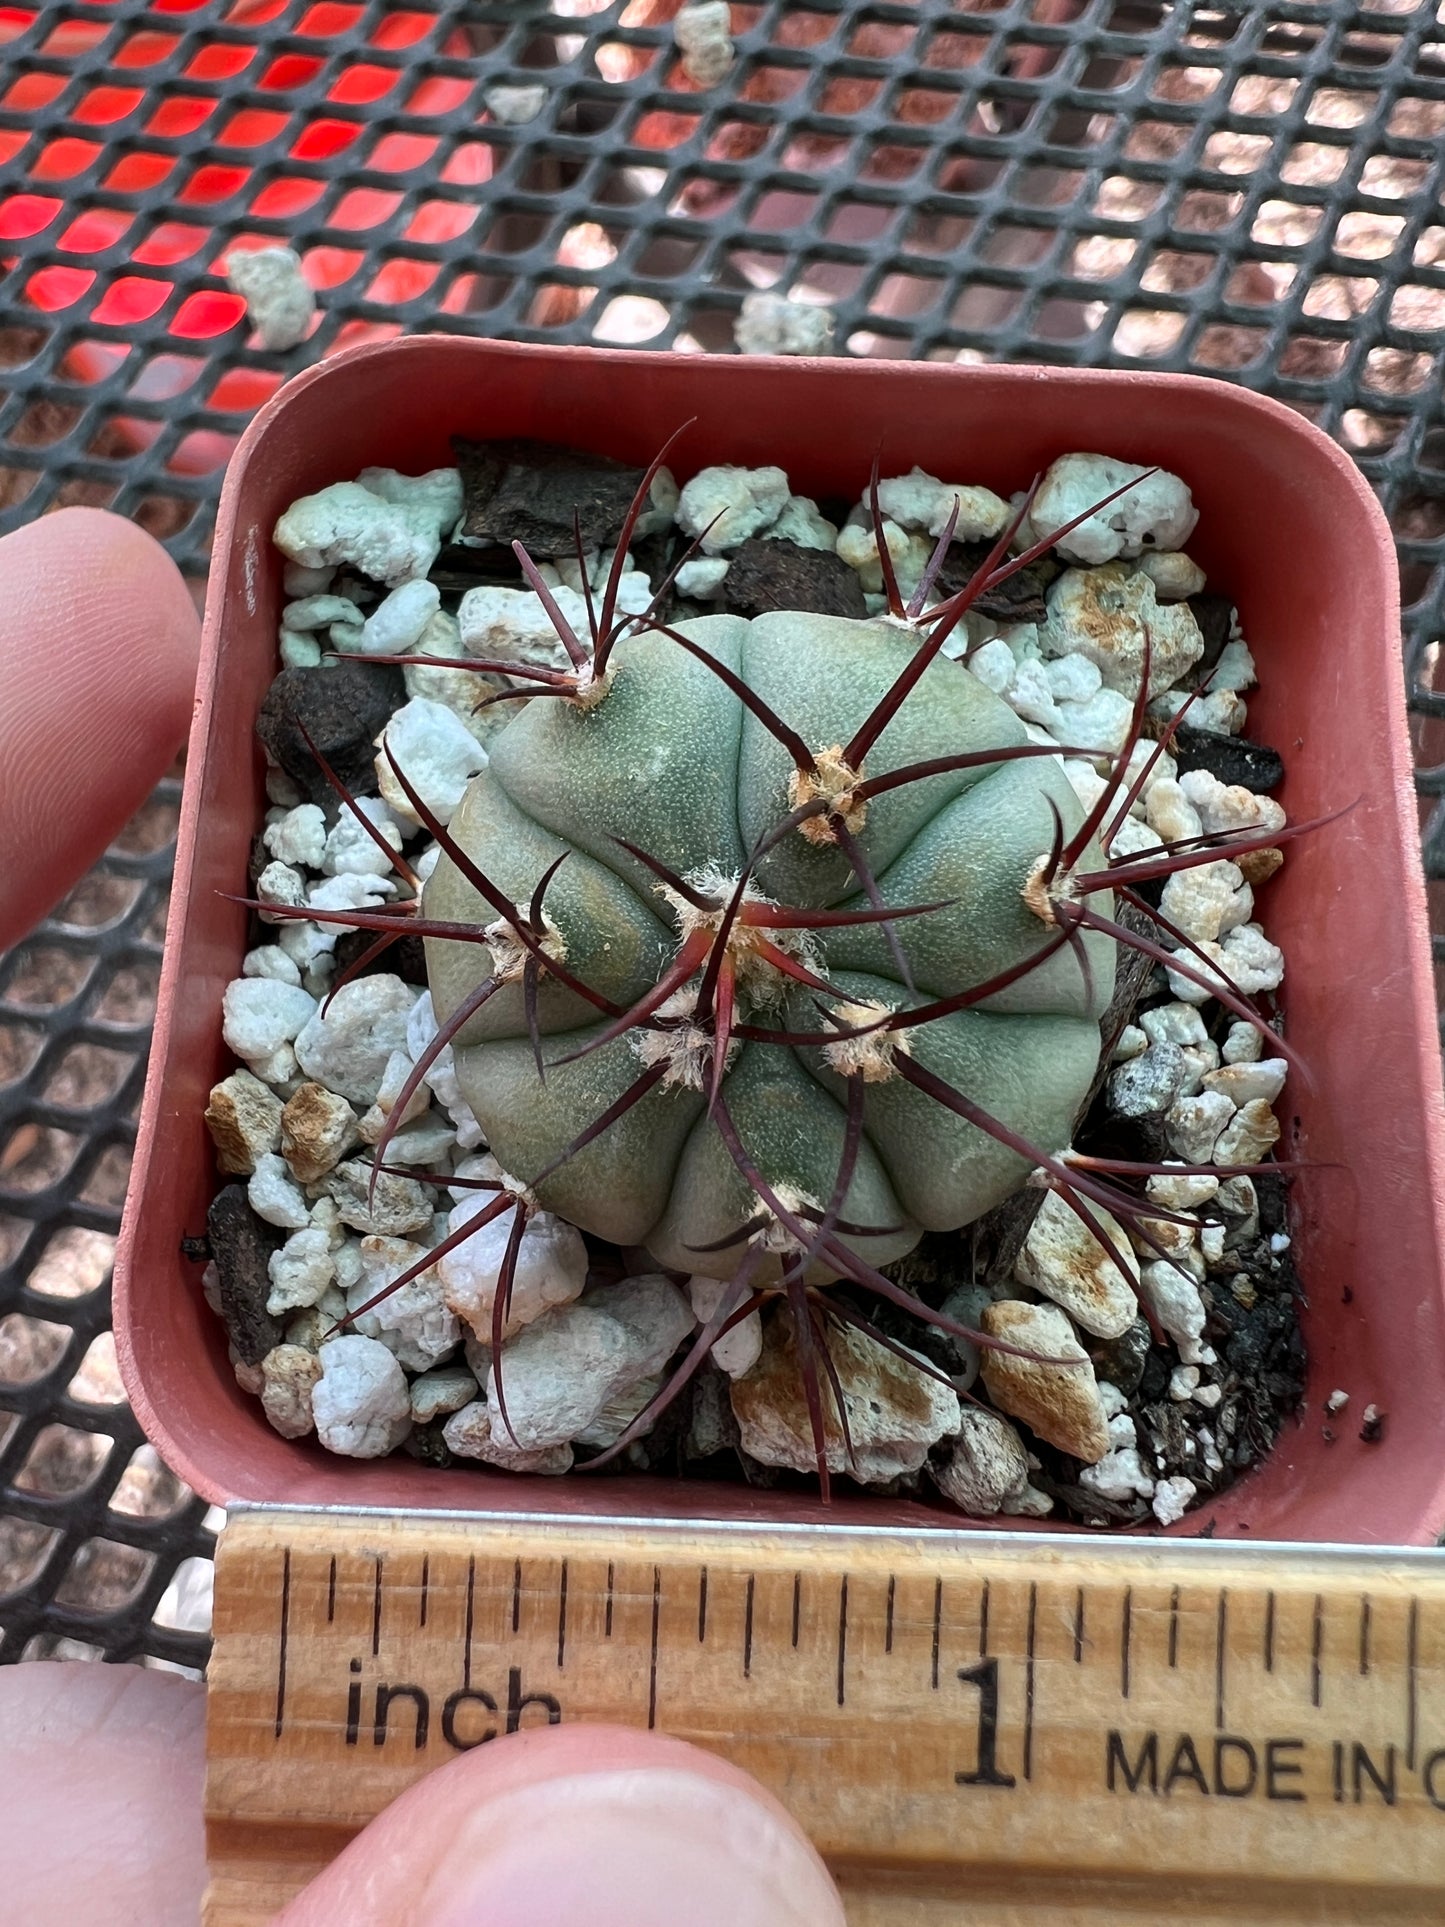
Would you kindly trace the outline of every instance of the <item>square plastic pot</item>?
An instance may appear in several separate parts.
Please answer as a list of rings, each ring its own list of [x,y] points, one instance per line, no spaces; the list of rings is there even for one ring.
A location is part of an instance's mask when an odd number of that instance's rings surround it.
[[[1183,474],[1202,513],[1191,552],[1238,605],[1264,681],[1251,703],[1250,732],[1284,751],[1292,821],[1355,805],[1343,820],[1296,844],[1262,902],[1269,935],[1286,949],[1289,1034],[1313,1073],[1287,1087],[1284,1144],[1313,1167],[1294,1186],[1292,1210],[1310,1364],[1306,1405],[1265,1464],[1181,1524],[1181,1532],[1320,1542],[1430,1542],[1445,1523],[1445,1297],[1442,1287],[1442,1087],[1399,658],[1397,577],[1389,529],[1350,460],[1299,416],[1246,390],[1184,376],[834,361],[795,362],[538,348],[427,335],[336,358],[290,382],[256,418],[236,453],[222,497],[155,1042],[117,1274],[116,1322],[125,1382],[143,1426],[176,1471],[214,1500],[962,1528],[958,1515],[920,1503],[861,1498],[824,1507],[805,1496],[632,1476],[539,1480],[395,1459],[354,1463],[279,1437],[233,1381],[223,1336],[180,1241],[201,1232],[217,1181],[202,1113],[209,1087],[232,1066],[220,1036],[220,995],[243,955],[246,914],[220,894],[244,889],[248,851],[263,804],[263,764],[251,725],[274,672],[281,562],[268,537],[279,513],[296,497],[378,463],[415,473],[451,461],[449,437],[536,436],[644,462],[680,424],[696,419],[674,454],[684,476],[709,463],[780,464],[800,493],[858,498],[877,450],[887,473],[917,463],[937,475],[1013,491],[1061,452],[1095,449]],[[1360,1441],[1360,1415],[1372,1401],[1388,1415],[1378,1443]],[[1322,1401],[1337,1387],[1351,1396],[1326,1437]]]

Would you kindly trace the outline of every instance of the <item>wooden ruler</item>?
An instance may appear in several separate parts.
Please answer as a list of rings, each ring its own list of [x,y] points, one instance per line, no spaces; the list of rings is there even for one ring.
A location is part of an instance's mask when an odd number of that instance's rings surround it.
[[[233,1514],[218,1559],[208,1745],[209,1927],[257,1927],[413,1779],[464,1750],[521,1727],[588,1718],[655,1727],[718,1751],[770,1786],[805,1826],[839,1879],[855,1927],[1186,1920],[1192,1923],[1437,1923],[1445,1918],[1445,1562],[1421,1552],[802,1528],[785,1530],[517,1517],[259,1510]]]

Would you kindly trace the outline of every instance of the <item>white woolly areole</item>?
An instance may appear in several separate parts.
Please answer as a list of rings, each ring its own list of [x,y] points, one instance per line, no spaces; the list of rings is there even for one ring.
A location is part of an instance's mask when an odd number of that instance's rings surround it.
[[[845,1077],[861,1075],[865,1082],[882,1082],[897,1074],[894,1059],[898,1054],[912,1056],[911,1042],[906,1031],[872,1029],[862,1036],[840,1037],[836,1042],[822,1045],[822,1053],[834,1071]],[[829,1013],[829,1021],[848,1030],[866,1029],[893,1015],[896,1007],[879,1000],[836,1003]]]
[[[522,944],[512,923],[505,919],[499,919],[484,929],[484,939],[491,957],[493,974],[499,981],[509,982],[520,978],[528,961],[535,953]],[[544,913],[542,934],[537,942],[543,955],[564,963],[567,953],[565,939],[551,918]]]
[[[766,942],[815,974],[822,974],[822,963],[810,931],[795,929],[750,928],[738,917],[732,925],[727,938],[727,953],[733,964],[738,989],[756,1004],[777,1004],[787,992],[784,974],[758,951],[759,942]],[[713,863],[687,873],[683,880],[698,894],[710,899],[710,908],[701,909],[665,883],[656,884],[657,893],[667,901],[679,925],[683,946],[698,930],[716,936],[738,884],[738,873],[729,874]],[[776,908],[776,900],[768,897],[750,881],[745,886],[741,904]]]
[[[836,744],[815,753],[813,771],[794,770],[789,777],[789,800],[793,810],[822,799],[828,803],[828,812],[806,820],[798,826],[801,834],[809,841],[819,845],[832,844],[837,840],[828,820],[830,815],[838,816],[849,831],[856,835],[862,828],[867,816],[867,802],[856,798],[854,793],[862,777],[845,760],[843,747]]]
[[[628,1036],[634,1053],[648,1069],[660,1062],[668,1064],[662,1084],[703,1091],[711,1075],[714,1041],[711,1031],[689,1020],[696,1006],[697,990],[686,986],[661,1004],[654,1016],[671,1026],[666,1029],[635,1028]],[[723,1073],[727,1073],[741,1045],[735,1037],[729,1041]]]
[[[805,1249],[791,1229],[781,1221],[767,1204],[763,1202],[762,1207],[769,1221],[753,1240],[771,1254],[792,1255]],[[821,1212],[821,1204],[816,1198],[784,1182],[771,1186],[779,1204],[794,1218],[801,1218],[805,1211]]]

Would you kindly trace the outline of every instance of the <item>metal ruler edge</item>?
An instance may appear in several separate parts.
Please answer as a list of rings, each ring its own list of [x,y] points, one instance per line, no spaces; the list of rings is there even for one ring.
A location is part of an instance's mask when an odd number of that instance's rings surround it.
[[[432,1766],[520,1726],[578,1718],[653,1726],[720,1752],[768,1784],[797,1816],[837,1874],[857,1927],[933,1927],[967,1904],[971,1922],[1088,1922],[1185,1914],[1192,1922],[1437,1921],[1445,1916],[1445,1559],[1423,1550],[735,1524],[503,1514],[266,1507],[234,1510],[218,1550],[214,1656],[209,1675],[207,1816],[212,1868],[209,1927],[263,1922],[375,1812]]]

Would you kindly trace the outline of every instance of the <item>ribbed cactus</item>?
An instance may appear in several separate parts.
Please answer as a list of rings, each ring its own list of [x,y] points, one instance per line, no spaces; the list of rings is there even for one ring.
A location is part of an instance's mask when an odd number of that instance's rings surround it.
[[[844,750],[907,668],[921,638],[898,623],[779,613],[752,620],[714,615],[682,626],[699,656],[655,631],[624,640],[611,652],[602,700],[532,702],[502,735],[449,829],[457,851],[440,862],[422,901],[427,919],[492,924],[496,913],[466,875],[465,857],[518,904],[564,856],[545,894],[543,949],[636,1023],[589,1004],[542,968],[535,1009],[544,1076],[529,1036],[515,936],[501,927],[490,950],[432,939],[427,947],[435,1007],[444,1024],[492,970],[514,976],[455,1033],[458,1078],[498,1160],[548,1207],[587,1231],[648,1250],[663,1265],[732,1277],[760,1202],[726,1145],[721,1108],[769,1186],[795,1211],[822,1209],[844,1160],[847,1076],[863,1080],[863,1131],[837,1215],[851,1228],[837,1235],[875,1266],[899,1258],[922,1233],[966,1225],[1018,1186],[1029,1162],[906,1081],[899,1066],[910,1061],[957,1086],[1016,1134],[1050,1151],[1065,1146],[1100,1055],[1098,1021],[1113,985],[1113,942],[1092,934],[1078,958],[1024,899],[1059,824],[1076,833],[1082,811],[1055,757],[1016,756],[1027,735],[1011,709],[954,662],[932,661],[843,789],[940,761],[953,766],[843,806],[844,836],[863,861],[857,871],[821,814],[787,827],[813,784],[840,781]],[[914,1027],[826,1045],[771,1041],[764,1032],[819,1036],[954,999],[1024,966],[998,993]],[[814,776],[700,656],[703,652],[753,692],[813,752]],[[616,1125],[541,1177],[602,1113],[651,1072],[655,1081]],[[923,911],[880,924],[859,875],[894,909]],[[783,1238],[756,1275],[776,1281],[788,1247]],[[721,1036],[726,1070],[713,1086],[714,1047]]]

